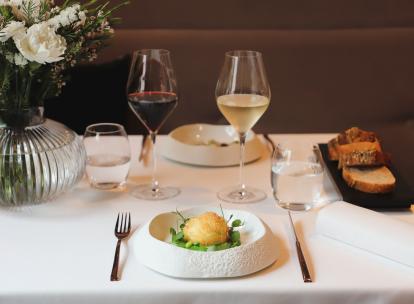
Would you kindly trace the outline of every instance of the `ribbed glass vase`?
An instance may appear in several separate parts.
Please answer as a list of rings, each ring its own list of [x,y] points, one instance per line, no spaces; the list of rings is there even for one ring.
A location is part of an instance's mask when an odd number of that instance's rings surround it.
[[[82,178],[85,169],[86,155],[82,141],[76,133],[62,124],[48,119],[44,119],[42,106],[16,110],[0,109],[0,205],[7,206],[18,206],[42,203],[52,199],[74,186]]]

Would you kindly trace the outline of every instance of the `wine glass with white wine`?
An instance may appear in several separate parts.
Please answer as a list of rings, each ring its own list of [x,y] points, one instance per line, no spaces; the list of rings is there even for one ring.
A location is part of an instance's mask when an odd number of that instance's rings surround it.
[[[218,193],[218,197],[223,201],[235,203],[250,203],[260,201],[266,198],[265,192],[261,190],[246,186],[243,179],[244,151],[246,138],[248,132],[257,122],[268,108],[270,101],[270,88],[268,83],[261,53],[260,52],[245,50],[236,50],[225,53],[225,60],[220,74],[215,92],[218,106],[221,112],[227,120],[235,129],[238,132],[240,140],[240,160],[239,185],[224,189]]]

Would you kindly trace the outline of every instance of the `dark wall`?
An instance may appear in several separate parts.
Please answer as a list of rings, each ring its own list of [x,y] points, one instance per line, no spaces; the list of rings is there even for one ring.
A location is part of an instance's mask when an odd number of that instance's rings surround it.
[[[119,30],[113,40],[112,45],[101,54],[101,64],[77,68],[72,73],[72,77],[59,100],[48,104],[47,111],[48,115],[66,123],[81,133],[88,123],[103,121],[115,121],[125,124],[130,133],[142,132],[142,127],[128,109],[125,94],[125,87],[128,71],[128,59],[110,62],[136,49],[145,48],[165,48],[170,49],[177,74],[180,92],[179,105],[161,131],[165,133],[182,124],[197,122],[224,123],[223,118],[216,106],[214,92],[217,79],[223,59],[224,52],[231,49],[255,49],[263,53],[272,93],[271,106],[254,129],[259,132],[335,132],[356,125],[370,129],[388,125],[398,125],[405,127],[414,124],[414,29],[408,29],[320,30],[304,31],[256,30]]]
[[[412,128],[414,121],[414,1],[394,0],[353,0],[343,1],[335,0],[295,1],[265,0],[255,1],[237,0],[211,1],[132,0],[131,4],[117,12],[125,20],[118,28],[109,47],[100,54],[99,61],[93,65],[75,68],[72,72],[72,80],[57,101],[49,102],[47,108],[48,115],[66,123],[81,134],[88,123],[103,121],[115,121],[125,124],[129,133],[142,133],[143,128],[127,107],[125,88],[128,71],[128,59],[119,60],[137,49],[146,48],[165,48],[170,50],[178,77],[180,93],[179,106],[160,131],[165,133],[182,124],[196,122],[224,123],[215,103],[214,90],[225,51],[235,49],[254,49],[263,53],[272,93],[271,106],[254,129],[259,132],[335,132],[356,125],[370,129],[380,127],[397,125],[403,128]]]
[[[131,0],[131,4],[120,11],[120,15],[124,17],[124,21],[118,28],[139,29],[275,29],[335,29],[358,28],[409,27],[414,26],[414,1],[410,0],[266,0],[211,0],[207,1],[191,0]]]

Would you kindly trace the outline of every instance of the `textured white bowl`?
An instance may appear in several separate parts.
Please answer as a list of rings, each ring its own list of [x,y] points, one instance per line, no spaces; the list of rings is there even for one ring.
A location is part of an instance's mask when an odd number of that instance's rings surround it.
[[[183,278],[220,278],[244,276],[261,270],[274,263],[278,257],[279,251],[275,237],[267,226],[256,216],[252,213],[240,210],[224,210],[225,219],[233,213],[233,219],[239,219],[245,222],[243,227],[239,229],[241,236],[241,246],[214,252],[200,252],[181,248],[171,244],[170,227],[176,227],[178,222],[177,215],[171,212],[159,214],[150,221],[135,234],[131,241],[134,253],[139,261],[146,266],[158,272],[169,276]],[[202,207],[179,211],[186,217],[196,216],[208,211],[212,211],[221,214],[220,208]]]
[[[167,138],[165,142],[162,143],[161,154],[168,159],[183,163],[204,166],[213,166],[217,167],[239,165],[239,144],[234,142],[238,140],[238,135],[232,126],[226,125],[194,124],[190,124],[179,127],[172,131]],[[245,162],[251,162],[261,157],[263,149],[263,145],[253,132],[249,132],[246,140],[245,151]],[[206,144],[213,140],[219,143],[225,143],[229,146],[219,146]]]

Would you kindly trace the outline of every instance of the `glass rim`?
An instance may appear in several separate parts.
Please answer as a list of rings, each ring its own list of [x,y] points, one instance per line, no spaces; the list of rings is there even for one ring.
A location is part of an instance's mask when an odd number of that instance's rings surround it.
[[[262,53],[258,51],[250,50],[230,50],[232,51],[227,51],[225,54],[226,57],[236,58],[240,58],[241,57],[245,58],[249,57],[254,58],[262,57]]]
[[[308,161],[312,162],[313,163],[318,163],[323,164],[323,159],[319,159],[317,154],[315,154],[315,150],[312,149],[312,145],[310,149],[306,148],[306,150],[302,150],[299,148],[293,148],[288,145],[288,146],[280,144],[277,144],[275,149],[271,153],[271,160],[274,161],[279,161],[278,157],[283,156],[290,155],[289,160],[293,159],[296,160],[298,153],[300,155],[299,160]],[[312,161],[308,158],[310,156],[315,157]]]
[[[98,134],[112,134],[122,131],[120,132],[125,132],[125,129],[123,125],[116,123],[96,123],[94,124],[88,125],[85,130],[85,133]],[[112,131],[99,131],[93,130],[91,129],[97,127],[101,127],[104,126],[108,126],[117,128]]]
[[[151,55],[157,52],[159,55],[163,56],[170,55],[170,51],[166,49],[156,49],[145,48],[147,49],[142,49],[134,51],[134,55],[139,56],[147,55]]]

